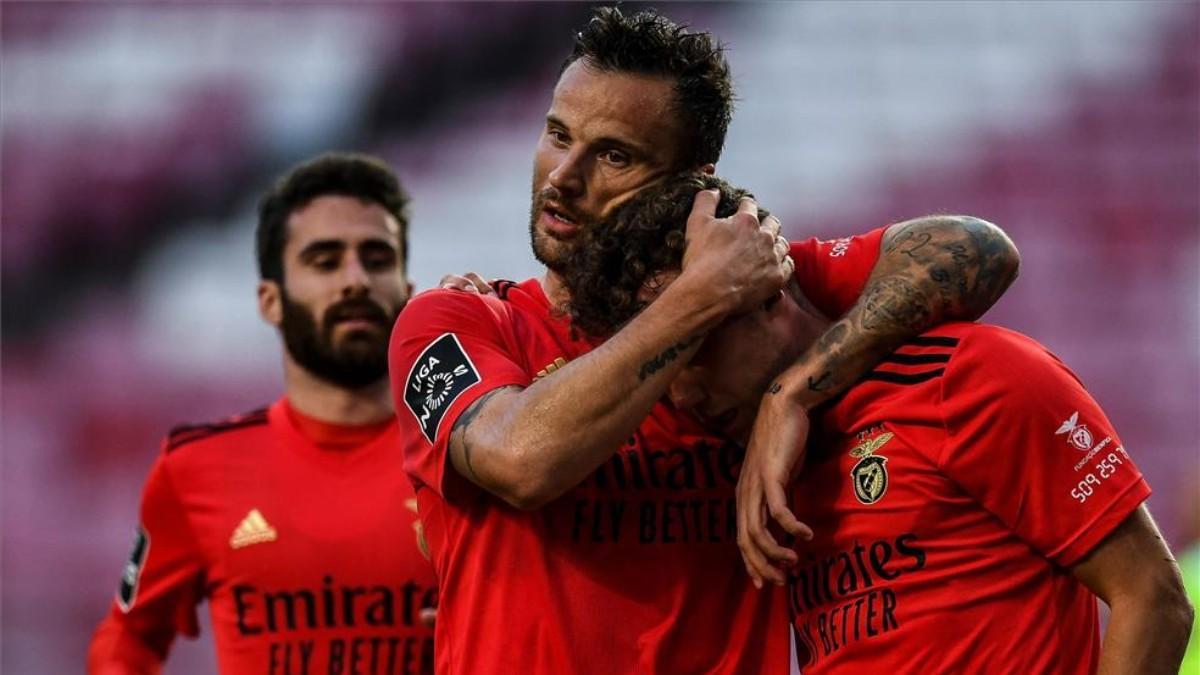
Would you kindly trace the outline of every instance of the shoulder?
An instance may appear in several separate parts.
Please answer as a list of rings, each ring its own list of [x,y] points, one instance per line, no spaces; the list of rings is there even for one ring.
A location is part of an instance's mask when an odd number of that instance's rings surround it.
[[[958,332],[959,341],[947,368],[950,378],[956,380],[988,380],[1009,383],[1018,383],[1037,379],[1037,375],[1048,369],[1056,370],[1065,369],[1061,361],[1044,346],[1032,338],[1010,329],[988,324],[962,323]]]
[[[161,443],[164,454],[175,457],[181,449],[187,448],[190,455],[193,448],[214,448],[234,443],[266,430],[268,425],[268,407],[263,407],[248,412],[205,423],[179,425],[170,430]]]
[[[433,289],[422,292],[411,299],[400,314],[396,324],[397,331],[410,332],[421,332],[483,324],[502,324],[512,320],[512,312],[508,303],[496,296],[445,289]]]

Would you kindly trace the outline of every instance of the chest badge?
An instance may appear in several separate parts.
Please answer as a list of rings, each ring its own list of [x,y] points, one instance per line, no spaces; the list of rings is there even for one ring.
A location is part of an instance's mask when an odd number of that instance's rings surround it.
[[[277,539],[277,531],[266,520],[258,509],[254,507],[245,517],[237,527],[230,538],[230,546],[234,549],[242,548],[250,545],[273,541]]]
[[[877,502],[885,495],[888,485],[888,475],[886,466],[887,458],[876,453],[895,436],[892,432],[888,432],[864,441],[850,450],[850,456],[860,459],[850,471],[855,495],[859,502],[868,506]]]

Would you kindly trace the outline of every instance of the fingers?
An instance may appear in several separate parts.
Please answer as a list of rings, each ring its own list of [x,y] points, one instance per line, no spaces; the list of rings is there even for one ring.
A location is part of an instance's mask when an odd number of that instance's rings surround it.
[[[784,490],[780,484],[766,481],[765,488],[767,507],[772,518],[786,533],[809,542],[813,537],[813,532],[808,526],[800,522],[788,506]],[[788,551],[793,554],[789,559],[795,563],[794,551]]]
[[[477,274],[473,272],[469,272],[465,274],[465,278],[470,281],[476,290],[481,294],[491,294],[494,292],[490,284]]]
[[[756,588],[762,589],[764,581],[782,585],[787,581],[785,575],[770,559],[780,560],[793,565],[798,559],[795,552],[780,546],[766,529],[765,518],[766,507],[763,501],[762,483],[756,471],[750,470],[743,474],[738,486],[738,536],[737,540],[747,572]]]
[[[424,626],[430,628],[435,626],[437,614],[437,609],[428,607],[419,609],[418,618],[420,623]]]
[[[779,238],[781,233],[781,224],[778,218],[773,215],[770,215],[761,221],[761,225],[771,236]]]
[[[787,239],[781,236],[775,235],[774,249],[777,261],[782,264],[787,257],[789,257],[790,245]]]
[[[490,285],[476,273],[469,272],[464,275],[448,274],[442,277],[438,284],[440,288],[487,295],[495,293]]]
[[[756,201],[751,197],[743,197],[739,202],[737,210],[737,215],[745,214],[753,218],[756,223],[758,222],[758,209]]]
[[[694,218],[698,216],[707,219],[714,218],[719,201],[719,191],[714,189],[699,190],[695,196],[692,210],[689,219]]]

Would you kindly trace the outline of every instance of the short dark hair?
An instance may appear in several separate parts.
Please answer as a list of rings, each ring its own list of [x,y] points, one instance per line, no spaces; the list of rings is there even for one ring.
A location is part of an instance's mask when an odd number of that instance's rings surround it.
[[[316,198],[329,195],[346,196],[377,204],[397,220],[399,227],[399,244],[401,259],[407,261],[408,197],[395,174],[383,160],[369,155],[353,153],[327,153],[293,167],[273,184],[259,201],[256,246],[260,279],[283,282],[283,251],[287,238],[287,223],[292,213],[305,207]]]
[[[723,47],[707,32],[691,32],[686,25],[677,24],[653,9],[626,16],[617,7],[601,7],[576,36],[572,52],[562,66],[562,71],[580,58],[601,71],[621,72],[669,77],[674,80],[675,101],[673,106],[690,134],[683,158],[687,162],[679,168],[695,169],[701,165],[718,162],[732,116],[734,95],[729,68],[723,54]]]
[[[705,189],[718,189],[721,193],[715,215],[724,218],[735,213],[742,198],[752,195],[747,190],[733,186],[717,176],[687,171],[645,188],[619,207],[603,222],[581,231],[577,245],[573,246],[562,274],[571,297],[566,307],[574,327],[591,336],[606,337],[615,333],[648,303],[641,297],[658,273],[680,269],[686,245],[685,236],[687,223],[697,191]],[[759,208],[760,220],[770,215],[766,210]]]

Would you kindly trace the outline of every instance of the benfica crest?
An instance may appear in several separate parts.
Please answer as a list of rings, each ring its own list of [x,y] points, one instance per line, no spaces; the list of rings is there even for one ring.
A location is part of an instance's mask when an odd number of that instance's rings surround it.
[[[869,505],[878,502],[884,495],[888,487],[887,458],[874,453],[893,438],[894,433],[888,432],[865,441],[851,449],[850,456],[860,459],[851,470],[851,476],[856,498],[863,504]]]
[[[1069,443],[1081,451],[1088,451],[1093,445],[1094,439],[1092,434],[1085,424],[1079,424],[1079,413],[1077,410],[1063,423],[1055,433],[1057,435],[1066,434]]]

